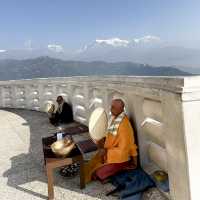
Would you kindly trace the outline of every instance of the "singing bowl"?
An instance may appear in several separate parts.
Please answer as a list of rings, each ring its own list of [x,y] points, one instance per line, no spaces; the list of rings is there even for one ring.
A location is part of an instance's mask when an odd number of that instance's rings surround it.
[[[166,172],[159,170],[158,170],[154,172],[153,175],[153,176],[157,181],[162,182],[167,180],[168,178],[168,176]]]
[[[54,152],[57,156],[67,156],[71,151],[74,148],[75,144],[75,143],[68,139],[61,139],[63,140],[59,140],[55,142],[51,145],[51,149],[53,153]]]

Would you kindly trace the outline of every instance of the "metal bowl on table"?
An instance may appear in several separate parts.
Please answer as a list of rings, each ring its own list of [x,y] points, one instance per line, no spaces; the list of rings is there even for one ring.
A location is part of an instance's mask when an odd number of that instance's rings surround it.
[[[63,157],[67,156],[72,150],[75,146],[75,143],[71,140],[67,138],[66,138],[59,140],[55,142],[51,145],[51,149],[53,153],[54,151],[54,154],[58,156]]]

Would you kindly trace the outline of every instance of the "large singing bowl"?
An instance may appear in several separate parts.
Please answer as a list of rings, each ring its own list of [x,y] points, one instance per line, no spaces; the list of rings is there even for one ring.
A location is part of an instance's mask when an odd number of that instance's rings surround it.
[[[68,139],[61,139],[63,140],[59,140],[53,143],[51,146],[52,151],[58,156],[62,156],[63,157],[68,155],[74,147],[75,143]]]
[[[102,139],[102,138],[106,136],[107,131],[108,121],[107,115],[104,109],[100,107],[98,108],[96,108],[92,113],[89,120],[89,132],[90,136],[93,140],[94,141],[98,141]]]

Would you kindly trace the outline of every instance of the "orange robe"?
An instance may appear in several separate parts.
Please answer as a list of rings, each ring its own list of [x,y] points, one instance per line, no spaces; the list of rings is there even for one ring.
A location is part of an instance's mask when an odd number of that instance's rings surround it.
[[[116,163],[121,163],[125,162],[129,160],[131,156],[133,157],[137,156],[137,147],[135,143],[134,135],[132,127],[126,115],[121,122],[118,129],[117,134],[118,135],[114,135],[110,133],[108,133],[105,141],[104,147],[107,151],[106,159],[104,162],[98,152],[97,153],[85,166],[85,182],[87,183],[91,181],[92,174],[100,167],[107,164]]]

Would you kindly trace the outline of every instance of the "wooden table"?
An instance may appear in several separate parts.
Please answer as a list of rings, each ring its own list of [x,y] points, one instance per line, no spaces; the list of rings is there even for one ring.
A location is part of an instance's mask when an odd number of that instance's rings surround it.
[[[47,177],[48,185],[48,198],[49,200],[53,200],[54,198],[53,177],[53,173],[54,169],[59,168],[64,166],[69,165],[75,162],[78,162],[80,165],[80,187],[81,189],[85,188],[84,175],[84,162],[83,157],[79,149],[80,148],[75,147],[67,157],[63,158],[56,158],[55,156],[49,147],[49,142],[51,142],[53,137],[52,135],[52,137],[44,138],[43,139],[43,143],[44,159]]]
[[[55,158],[46,158],[46,169],[48,184],[48,198],[49,200],[53,200],[54,198],[53,178],[53,171],[56,167],[57,168],[71,164],[74,162],[79,162],[80,164],[80,187],[81,189],[85,188],[84,176],[83,159],[82,155],[80,154],[81,155],[72,156],[65,158],[61,159]]]
[[[42,138],[43,151],[44,155],[44,161],[47,175],[48,187],[48,198],[49,200],[53,200],[54,198],[53,177],[53,173],[54,169],[59,168],[63,166],[69,165],[77,161],[80,165],[80,187],[81,189],[85,188],[85,184],[84,179],[85,181],[84,174],[84,161],[83,157],[84,153],[89,153],[87,152],[95,151],[97,148],[95,144],[90,140],[81,141],[76,144],[75,147],[66,158],[57,158],[50,148],[50,145],[57,140],[56,134],[53,135],[53,136]],[[83,125],[83,127],[82,128],[79,124],[78,129],[76,127],[68,129],[64,135],[64,136],[69,135],[81,134],[84,130],[86,132],[87,128]]]

